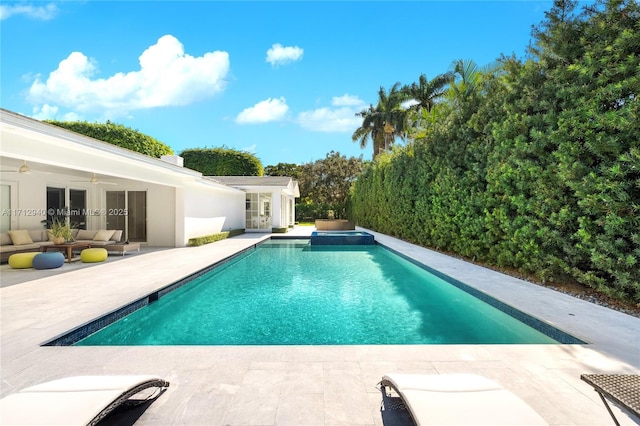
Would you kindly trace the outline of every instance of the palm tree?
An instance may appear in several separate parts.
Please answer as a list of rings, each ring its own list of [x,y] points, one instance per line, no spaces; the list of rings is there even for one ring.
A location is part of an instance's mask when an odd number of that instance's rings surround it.
[[[425,74],[421,74],[417,84],[413,83],[408,86],[404,86],[402,90],[405,92],[407,97],[416,102],[408,108],[418,111],[425,109],[429,113],[441,98],[446,94],[448,85],[453,81],[454,75],[451,71],[446,73],[439,75],[429,82]]]
[[[483,75],[493,74],[501,70],[503,66],[500,62],[493,62],[484,66],[479,66],[472,60],[465,60],[459,59],[451,64],[449,73],[453,75],[455,79],[450,86],[450,91],[449,96],[454,99],[459,99],[478,90],[481,84]]]
[[[406,135],[407,109],[402,107],[402,102],[406,100],[406,93],[402,90],[399,82],[396,82],[388,92],[381,86],[378,93],[378,102],[375,108],[371,105],[367,108],[355,114],[363,119],[362,124],[359,128],[355,130],[352,136],[352,141],[360,141],[360,147],[365,148],[369,137],[373,142],[374,158],[382,151],[387,151],[394,142],[396,138],[404,139]]]
[[[369,107],[355,114],[358,117],[362,118],[362,124],[354,132],[352,136],[352,141],[359,141],[361,150],[365,148],[369,139],[372,139],[373,149],[373,156],[374,158],[384,145],[384,124],[382,121],[382,117],[377,113],[377,109],[370,105]]]

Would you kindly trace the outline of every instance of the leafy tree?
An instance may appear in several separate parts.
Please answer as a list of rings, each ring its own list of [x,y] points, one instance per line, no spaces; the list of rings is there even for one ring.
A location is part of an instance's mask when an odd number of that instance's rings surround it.
[[[51,120],[46,120],[47,123],[96,139],[153,157],[159,158],[163,155],[173,155],[173,150],[168,146],[150,136],[120,124],[113,123],[109,121],[105,123],[89,123],[84,121],[72,122],[66,122]]]
[[[294,179],[294,180],[298,180],[302,172],[301,168],[298,164],[292,163],[283,163],[281,162],[274,166],[273,165],[265,166],[264,171],[265,176],[281,176],[290,177]]]
[[[180,154],[184,159],[184,166],[202,173],[207,176],[262,176],[264,172],[263,166],[258,158],[249,153],[232,149],[222,148],[217,148],[205,149],[195,148],[182,151]]]
[[[354,157],[348,158],[337,152],[332,151],[323,159],[302,165],[299,180],[301,199],[296,208],[297,215],[302,218],[308,217],[313,219],[322,218],[327,218],[327,211],[332,210],[336,219],[347,219],[347,209],[351,186],[362,170],[362,157]]]

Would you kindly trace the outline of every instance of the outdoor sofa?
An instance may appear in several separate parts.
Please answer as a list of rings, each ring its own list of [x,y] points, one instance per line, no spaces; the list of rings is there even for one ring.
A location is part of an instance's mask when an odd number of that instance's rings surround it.
[[[0,261],[6,262],[12,254],[28,252],[41,251],[44,246],[53,244],[47,230],[43,229],[41,230],[14,230],[0,234]],[[93,247],[106,247],[110,245],[115,244],[122,239],[123,231],[121,230],[110,231],[102,230],[81,230],[73,229],[72,234],[74,241],[89,244]]]

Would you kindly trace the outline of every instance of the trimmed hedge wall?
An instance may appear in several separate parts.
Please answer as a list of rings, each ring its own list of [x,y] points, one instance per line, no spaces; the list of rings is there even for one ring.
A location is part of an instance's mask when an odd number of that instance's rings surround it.
[[[235,236],[240,235],[245,233],[245,229],[238,229],[236,230],[232,230],[210,235],[199,237],[192,238],[188,240],[188,246],[199,246],[211,243]]]
[[[440,120],[425,127],[424,137],[390,154],[382,154],[362,172],[352,191],[352,213],[358,225],[423,245],[536,276],[543,281],[573,280],[623,300],[640,303],[640,73],[640,3],[629,1],[609,1],[587,8],[577,17],[570,12],[571,2],[556,2],[543,26],[536,30],[537,41],[529,59],[502,58],[502,72],[485,76],[481,88],[438,105]]]
[[[82,121],[74,122],[64,122],[52,120],[45,120],[45,122],[83,135],[147,155],[152,157],[159,158],[163,155],[174,155],[173,150],[168,146],[150,136],[143,134],[136,130],[108,121],[105,123],[90,123]]]
[[[200,172],[206,176],[263,176],[264,172],[262,164],[258,158],[253,155],[246,152],[223,148],[215,148],[207,149],[195,148],[182,151],[180,154],[184,159],[184,166],[190,169]]]

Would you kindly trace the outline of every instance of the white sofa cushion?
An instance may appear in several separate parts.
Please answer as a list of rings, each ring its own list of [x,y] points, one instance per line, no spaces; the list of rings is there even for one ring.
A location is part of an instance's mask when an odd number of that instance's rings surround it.
[[[93,240],[97,231],[84,230],[80,229],[82,230],[78,230],[78,232],[76,236],[75,237],[76,240]]]
[[[20,245],[33,244],[33,241],[28,230],[10,230],[9,234],[13,244],[16,245]]]
[[[115,231],[113,230],[99,230],[95,235],[93,239],[95,241],[109,241]]]

